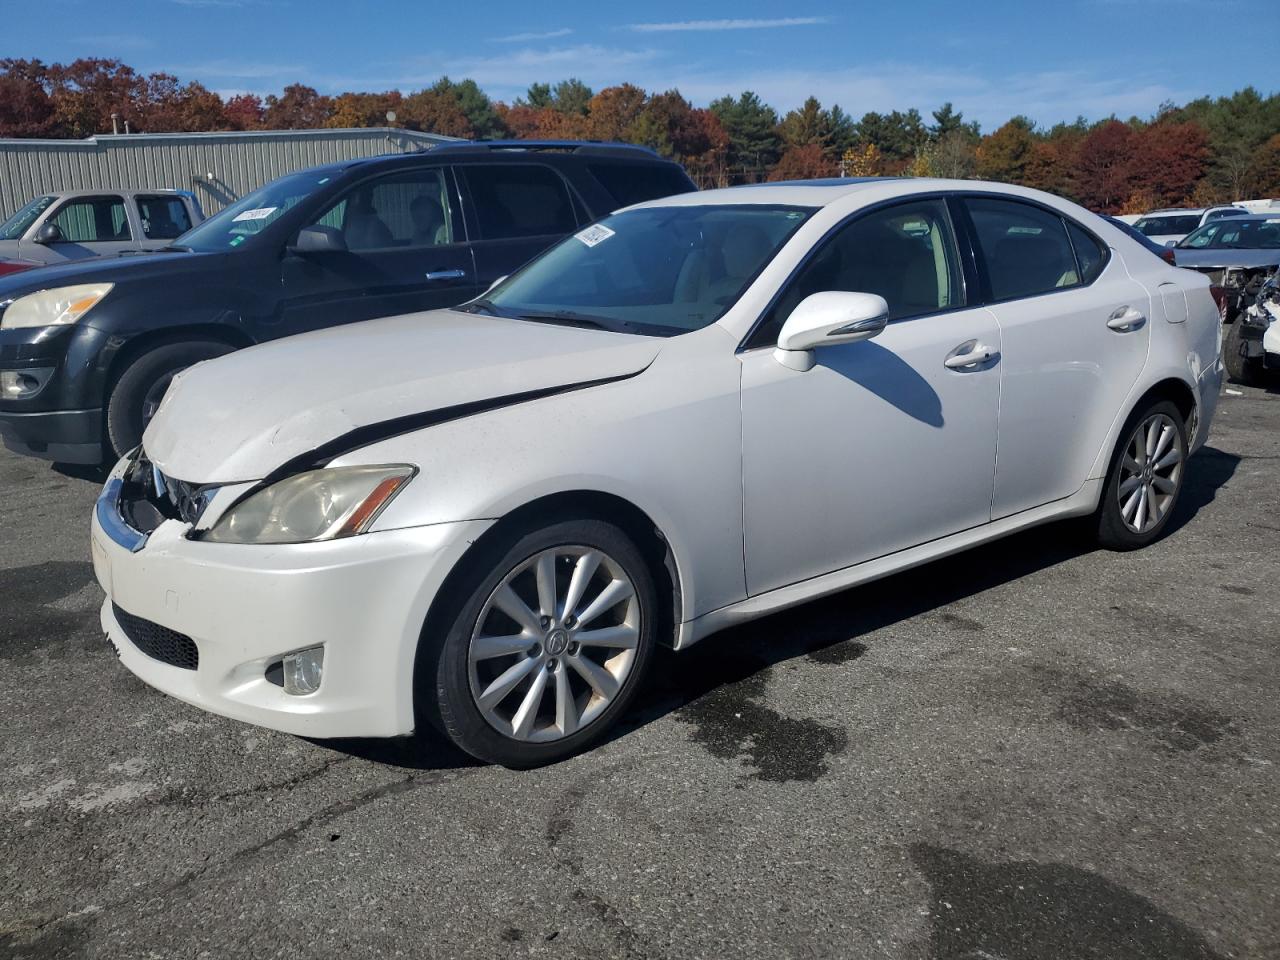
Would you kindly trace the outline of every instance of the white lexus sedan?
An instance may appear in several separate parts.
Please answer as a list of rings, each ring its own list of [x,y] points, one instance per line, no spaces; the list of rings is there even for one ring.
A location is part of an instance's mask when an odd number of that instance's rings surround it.
[[[517,768],[555,761],[596,740],[629,708],[658,643],[681,649],[720,629],[1061,517],[1089,517],[1100,543],[1115,549],[1141,548],[1163,534],[1179,499],[1187,457],[1205,441],[1221,385],[1218,311],[1204,276],[1173,268],[1108,223],[1070,202],[1029,189],[965,181],[880,179],[751,186],[678,196],[626,209],[571,236],[480,298],[458,308],[365,322],[274,342],[192,367],[175,380],[138,449],[113,468],[92,519],[94,569],[107,595],[101,622],[127,668],[162,691],[218,714],[310,737],[393,736],[432,723],[473,756]]]

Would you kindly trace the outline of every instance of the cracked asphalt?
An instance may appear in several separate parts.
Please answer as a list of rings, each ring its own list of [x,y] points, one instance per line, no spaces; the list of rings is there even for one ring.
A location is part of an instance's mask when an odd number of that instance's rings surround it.
[[[1147,551],[1121,555],[1088,550],[1067,527],[1049,527],[715,636],[684,655],[665,654],[628,725],[598,750],[553,767],[521,774],[472,764],[437,741],[314,743],[209,716],[144,687],[118,664],[100,635],[86,533],[96,480],[0,452],[0,958],[395,957],[822,957],[991,960],[1273,958],[1280,956],[1280,704],[1276,649],[1280,620],[1280,391],[1224,397],[1208,448],[1191,461],[1175,532]]]

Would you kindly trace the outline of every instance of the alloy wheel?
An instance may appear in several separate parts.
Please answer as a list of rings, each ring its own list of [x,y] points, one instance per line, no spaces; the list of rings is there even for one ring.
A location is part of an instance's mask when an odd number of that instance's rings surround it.
[[[641,608],[634,584],[621,565],[599,549],[578,545],[563,545],[544,550],[523,561],[504,576],[486,602],[476,622],[468,649],[470,691],[483,718],[503,735],[526,742],[550,742],[572,735],[595,721],[615,699],[631,674],[641,633]]]
[[[1185,456],[1185,442],[1181,432],[1171,417],[1163,413],[1156,413],[1138,424],[1126,444],[1122,455],[1120,476],[1117,490],[1121,519],[1131,532],[1141,534],[1149,532],[1161,524],[1174,503],[1180,487]]]

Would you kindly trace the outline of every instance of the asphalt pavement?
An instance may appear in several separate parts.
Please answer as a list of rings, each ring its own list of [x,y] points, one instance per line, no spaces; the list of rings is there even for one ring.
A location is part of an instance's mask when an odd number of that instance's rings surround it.
[[[315,743],[210,716],[147,688],[121,667],[101,635],[86,533],[97,477],[0,452],[0,957],[79,958],[385,957],[876,958],[995,960],[1280,958],[1280,670],[1280,393],[1248,389],[1224,397],[1208,447],[1191,461],[1175,531],[1149,550],[1125,555],[1090,550],[1070,527],[1051,526],[712,637],[686,653],[665,655],[628,724],[600,748],[559,765],[523,774],[474,764],[437,740]]]

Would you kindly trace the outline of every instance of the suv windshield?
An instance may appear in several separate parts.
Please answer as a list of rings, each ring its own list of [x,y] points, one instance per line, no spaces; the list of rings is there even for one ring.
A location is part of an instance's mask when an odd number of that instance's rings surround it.
[[[262,231],[289,209],[322,187],[333,178],[329,173],[312,172],[287,176],[274,181],[229,206],[181,236],[176,243],[193,250],[212,252],[237,247]]]
[[[1244,220],[1233,218],[1213,222],[1192,233],[1176,245],[1180,248],[1201,249],[1280,249],[1280,218],[1264,220]]]
[[[1136,222],[1135,229],[1147,236],[1155,236],[1177,234],[1187,234],[1198,227],[1201,219],[1199,214],[1184,215],[1145,217]]]
[[[41,196],[30,201],[16,212],[0,226],[0,240],[18,240],[30,226],[56,199],[52,196]]]
[[[642,208],[613,215],[570,236],[481,299],[462,308],[472,312],[489,312],[508,317],[666,336],[676,335],[707,326],[723,315],[791,235],[813,212],[810,208],[768,205],[709,205]]]

